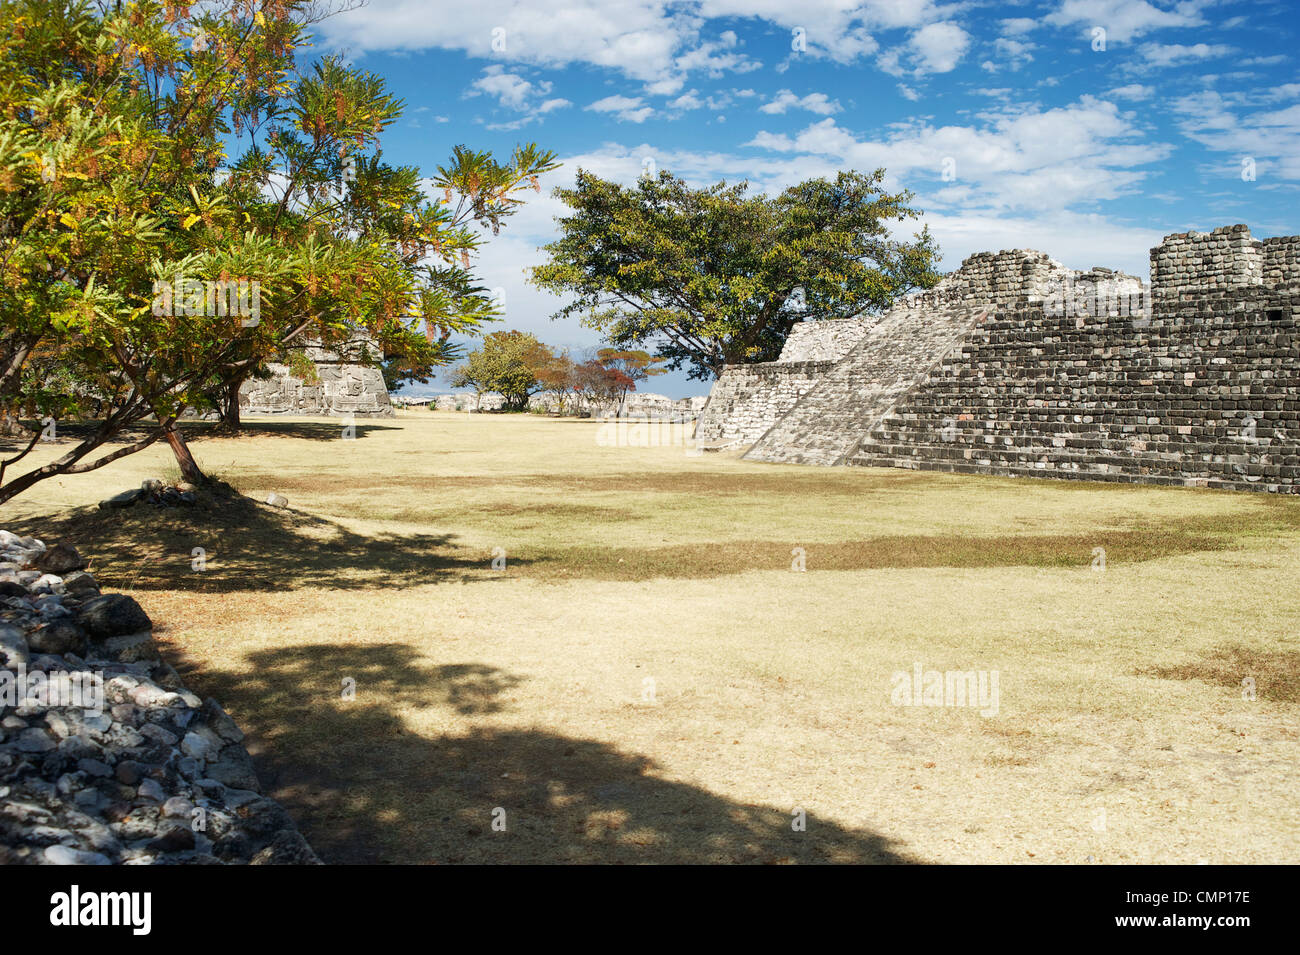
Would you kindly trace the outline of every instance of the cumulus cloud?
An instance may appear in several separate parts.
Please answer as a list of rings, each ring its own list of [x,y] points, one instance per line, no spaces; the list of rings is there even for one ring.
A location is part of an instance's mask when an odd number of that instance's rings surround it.
[[[1156,67],[1164,67],[1226,56],[1236,52],[1236,48],[1228,45],[1198,43],[1193,45],[1146,43],[1141,46],[1139,51],[1147,63]]]
[[[1154,94],[1154,89],[1150,86],[1139,84],[1130,84],[1110,90],[1109,96],[1114,98],[1139,101],[1148,99]]]
[[[483,75],[473,82],[465,95],[469,97],[487,95],[495,98],[499,107],[527,114],[503,121],[486,124],[489,129],[500,130],[516,130],[557,109],[572,105],[570,101],[559,97],[546,99],[538,104],[538,99],[547,95],[553,89],[550,81],[533,82],[516,73],[507,72],[504,67],[497,63],[483,69]],[[445,122],[446,118],[438,117],[438,121]]]
[[[1171,9],[1157,7],[1144,0],[1064,0],[1058,9],[1044,18],[1046,23],[1060,27],[1078,27],[1086,36],[1097,26],[1105,28],[1108,41],[1125,42],[1160,29],[1180,27],[1200,26],[1206,23],[1200,11],[1213,0],[1186,0],[1178,3]]]
[[[945,73],[954,69],[970,45],[970,34],[953,22],[939,22],[925,25],[912,36],[910,46],[915,51],[917,62],[915,71],[918,75],[926,73]]]
[[[822,120],[793,135],[761,132],[748,144],[777,153],[819,156],[838,168],[886,168],[891,177],[920,192],[927,182],[928,209],[962,208],[969,210],[1063,209],[1131,194],[1149,174],[1142,167],[1167,157],[1173,150],[1168,144],[1145,142],[1131,120],[1112,103],[1085,96],[1074,104],[1059,108],[1024,107],[980,114],[980,125],[934,126],[922,121],[899,125],[881,140],[861,140],[831,119]],[[949,159],[957,180],[945,183],[942,172]]]
[[[1265,189],[1280,180],[1291,181],[1300,180],[1300,84],[1287,84],[1279,98],[1276,93],[1227,95],[1208,90],[1173,101],[1173,110],[1179,117],[1179,129],[1189,138],[1210,150],[1224,155],[1219,168],[1225,177],[1239,177],[1242,160],[1249,159],[1255,162],[1257,180]],[[1278,100],[1290,103],[1279,108],[1260,108],[1259,103],[1275,104]]]
[[[641,123],[655,113],[653,107],[643,105],[642,97],[628,97],[620,95],[612,95],[596,101],[583,108],[588,111],[614,114],[618,120],[635,123]]]
[[[761,112],[769,114],[783,114],[789,109],[800,109],[822,115],[830,115],[841,110],[839,103],[828,98],[826,94],[818,92],[799,97],[790,90],[784,89],[779,91],[773,99],[759,108]]]

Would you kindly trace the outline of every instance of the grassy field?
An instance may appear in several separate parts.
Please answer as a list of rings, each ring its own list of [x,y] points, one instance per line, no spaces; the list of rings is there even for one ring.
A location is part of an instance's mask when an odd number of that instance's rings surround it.
[[[497,861],[736,862],[1248,863],[1300,861],[1296,768],[1300,737],[1300,500],[1270,495],[856,469],[822,469],[753,464],[729,454],[688,457],[681,447],[601,447],[591,421],[413,412],[359,426],[347,441],[337,420],[252,421],[238,440],[192,431],[195,454],[208,471],[251,496],[286,495],[287,510],[251,502],[178,511],[98,511],[98,499],[174,470],[167,449],[151,449],[91,474],[51,481],[4,506],[0,527],[76,543],[105,587],[133,593],[154,619],[160,642],[196,692],[217,697],[248,732],[261,775],[326,861],[428,863]],[[896,706],[893,691],[914,668],[998,674],[996,714],[973,706]]]

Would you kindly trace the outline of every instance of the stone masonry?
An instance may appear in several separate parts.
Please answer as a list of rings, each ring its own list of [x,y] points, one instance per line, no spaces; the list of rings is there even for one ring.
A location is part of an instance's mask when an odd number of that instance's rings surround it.
[[[1106,269],[1074,273],[1040,253],[1021,250],[973,255],[934,289],[901,303],[867,327],[854,345],[809,387],[807,371],[775,370],[786,359],[742,373],[729,367],[717,384],[701,425],[714,435],[755,433],[755,409],[781,409],[745,457],[774,462],[857,465],[1285,491],[1300,491],[1300,236],[1254,241],[1245,225],[1203,232],[1172,235],[1151,252],[1152,285]],[[792,403],[776,386],[752,387],[742,403],[731,398],[740,384],[766,375],[778,380],[798,377],[803,392]]]
[[[382,359],[382,352],[372,340],[365,337],[356,337],[345,343],[329,349],[309,342],[302,349],[315,366],[320,383],[309,384],[292,374],[287,364],[269,363],[270,379],[251,379],[242,386],[240,394],[241,413],[261,414],[387,416],[394,414],[382,373],[375,363]]]

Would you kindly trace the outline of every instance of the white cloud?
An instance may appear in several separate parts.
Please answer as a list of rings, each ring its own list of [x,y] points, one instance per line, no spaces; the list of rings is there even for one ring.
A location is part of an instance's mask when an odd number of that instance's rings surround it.
[[[500,107],[527,114],[515,118],[486,124],[488,129],[504,131],[516,130],[538,120],[544,115],[557,109],[573,105],[569,100],[562,98],[547,99],[539,104],[535,101],[550,92],[553,84],[548,81],[534,83],[515,73],[509,73],[498,63],[485,68],[481,77],[472,83],[465,95],[471,97],[485,94],[496,98]],[[439,122],[447,122],[446,117],[434,117]]]
[[[642,105],[643,101],[641,97],[628,97],[620,95],[612,95],[596,101],[583,108],[584,110],[605,113],[613,113],[621,121],[640,123],[655,113],[653,107]]]
[[[1031,18],[1010,18],[1001,20],[1001,26],[1003,34],[1012,36],[1024,34],[1039,26],[1039,22]]]
[[[779,90],[774,99],[758,108],[761,112],[769,114],[783,114],[789,109],[801,109],[821,115],[830,115],[841,110],[839,102],[830,100],[823,92],[811,93],[801,98],[795,95],[790,89]]]
[[[1279,180],[1300,180],[1300,84],[1287,84],[1286,97],[1293,102],[1279,109],[1243,109],[1246,103],[1277,102],[1275,96],[1242,94],[1231,96],[1212,91],[1189,95],[1173,102],[1173,111],[1180,116],[1178,127],[1189,138],[1211,150],[1224,155],[1219,170],[1225,178],[1239,180],[1243,159],[1251,159],[1255,162],[1256,182],[1266,187]]]
[[[1085,35],[1090,35],[1093,28],[1098,27],[1105,29],[1108,42],[1125,42],[1159,29],[1205,25],[1205,20],[1199,12],[1210,0],[1195,0],[1175,4],[1173,9],[1163,9],[1143,0],[1063,0],[1059,8],[1044,18],[1047,23],[1060,27],[1076,26]]]
[[[1140,52],[1148,64],[1159,67],[1183,64],[1190,62],[1223,57],[1236,52],[1236,48],[1228,45],[1199,43],[1192,45],[1147,43],[1140,46]]]
[[[944,73],[952,71],[964,55],[970,44],[970,34],[954,23],[948,21],[925,25],[911,37],[910,45],[916,56],[917,61],[915,73],[921,75],[928,73]]]
[[[1001,67],[1016,71],[1034,59],[1030,51],[1036,48],[1036,44],[1007,37],[999,37],[994,43],[995,54],[1002,59],[1000,63],[993,61],[987,61],[981,66],[991,72],[997,72]]]
[[[471,91],[466,95],[477,95],[481,93],[496,97],[502,107],[518,110],[525,110],[528,99],[536,95],[545,96],[553,85],[549,82],[533,83],[516,74],[506,72],[503,66],[495,64],[484,69],[482,76],[471,84]]]
[[[699,98],[697,90],[692,90],[684,94],[669,102],[668,106],[672,109],[687,111],[698,109],[704,106],[704,102]]]
[[[743,44],[731,28],[709,38],[710,25],[728,26],[738,20],[758,20],[785,32],[801,29],[805,48],[776,65],[779,72],[797,57],[824,58],[845,64],[880,52],[873,30],[908,30],[919,35],[926,27],[946,20],[957,7],[937,0],[808,0],[794,5],[787,0],[580,0],[476,0],[471,4],[440,4],[434,17],[426,0],[371,0],[365,5],[322,21],[316,28],[323,46],[360,58],[371,52],[450,49],[515,65],[557,67],[581,63],[611,69],[644,83],[647,95],[674,95],[682,90],[690,73],[748,72],[762,66],[741,50]],[[943,72],[928,65],[947,61],[934,35],[922,35],[920,53],[925,72]]]
[[[1073,105],[1052,109],[1025,107],[980,114],[981,126],[933,126],[921,121],[896,126],[882,140],[860,140],[829,118],[815,123],[793,136],[761,132],[748,144],[780,153],[820,157],[836,168],[872,169],[884,166],[891,179],[928,196],[928,208],[997,211],[1024,209],[1059,210],[1131,194],[1150,173],[1139,168],[1167,157],[1173,150],[1168,144],[1144,142],[1128,116],[1111,103],[1086,96]],[[941,180],[946,159],[955,165],[956,182]]]
[[[1153,95],[1154,89],[1150,86],[1138,84],[1130,84],[1110,90],[1109,96],[1115,98],[1138,101],[1148,99]]]

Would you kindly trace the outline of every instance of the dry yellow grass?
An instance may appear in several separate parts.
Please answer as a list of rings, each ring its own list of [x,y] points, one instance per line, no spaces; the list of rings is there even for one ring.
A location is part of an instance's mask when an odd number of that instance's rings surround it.
[[[681,448],[599,447],[593,422],[424,413],[358,425],[356,440],[341,440],[338,421],[251,422],[244,438],[197,437],[200,463],[248,494],[285,493],[288,511],[255,504],[189,512],[97,512],[93,502],[170,467],[163,448],[124,459],[97,473],[51,482],[6,506],[0,525],[76,541],[106,586],[133,591],[155,620],[161,641],[198,691],[217,696],[249,732],[262,775],[327,861],[551,861],[1296,862],[1300,857],[1295,771],[1300,733],[1299,501],[1264,495],[850,469],[829,470],[750,464],[731,455],[687,457]],[[914,667],[999,672],[999,709],[893,706],[892,678]],[[805,550],[807,572],[791,571],[793,548]],[[204,548],[207,570],[191,570],[193,548]],[[356,680],[356,700],[340,699],[343,679]],[[806,811],[807,831],[791,829],[795,808]],[[1091,569],[1095,547],[1106,549],[1105,571]],[[495,547],[506,551],[505,570],[490,566]],[[506,831],[493,830],[494,809],[505,810]],[[1250,677],[1258,698],[1244,700],[1241,680]]]

